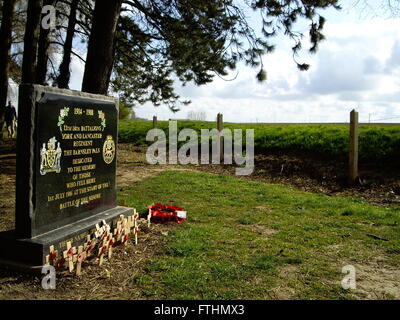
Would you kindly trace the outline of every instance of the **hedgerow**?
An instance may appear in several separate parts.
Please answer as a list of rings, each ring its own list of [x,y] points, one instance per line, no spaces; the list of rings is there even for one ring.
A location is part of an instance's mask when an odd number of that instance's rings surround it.
[[[249,124],[225,123],[223,128],[234,129],[254,129],[255,141],[255,148],[257,152],[280,151],[305,151],[329,157],[329,156],[346,157],[348,152],[349,130],[349,126],[344,124]],[[370,161],[374,162],[386,160],[396,160],[400,155],[400,126],[392,125],[385,125],[381,126],[364,124],[359,126],[359,157],[361,161]],[[149,144],[146,140],[146,134],[152,127],[152,121],[121,121],[119,127],[119,141],[132,143],[139,146],[144,146]],[[184,120],[178,122],[178,132],[184,128],[190,128],[195,130],[200,135],[200,129],[211,129],[216,127],[216,122],[194,121]],[[158,128],[163,129],[168,138],[168,121],[158,121]],[[179,142],[179,146],[186,142]]]

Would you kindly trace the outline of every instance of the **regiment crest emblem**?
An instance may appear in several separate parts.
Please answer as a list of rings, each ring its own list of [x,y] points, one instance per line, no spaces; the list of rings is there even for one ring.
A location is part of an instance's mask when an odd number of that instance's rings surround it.
[[[104,141],[103,150],[103,158],[106,164],[110,164],[114,160],[116,148],[115,147],[115,143],[112,136],[110,135],[108,135],[105,142]]]
[[[40,175],[44,175],[47,173],[53,172],[60,173],[61,169],[60,160],[61,160],[62,150],[60,146],[60,142],[57,142],[56,137],[52,137],[47,143],[43,143],[42,147],[40,151]]]

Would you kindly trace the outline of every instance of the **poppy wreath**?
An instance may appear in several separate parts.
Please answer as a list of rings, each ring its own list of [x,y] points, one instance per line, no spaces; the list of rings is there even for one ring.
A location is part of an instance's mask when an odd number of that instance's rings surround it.
[[[160,203],[155,204],[147,206],[148,209],[151,210],[151,221],[155,223],[159,223],[174,222],[180,223],[185,220],[187,219],[185,218],[178,217],[177,211],[181,211],[185,210],[183,208],[171,205],[164,205]]]

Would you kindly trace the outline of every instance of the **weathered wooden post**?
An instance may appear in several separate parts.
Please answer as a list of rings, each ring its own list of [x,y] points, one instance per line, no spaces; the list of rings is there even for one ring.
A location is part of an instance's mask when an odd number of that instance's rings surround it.
[[[153,116],[153,129],[156,129],[157,127],[157,116]]]
[[[223,114],[219,113],[218,112],[217,119],[217,129],[219,132],[221,134],[223,129]],[[224,156],[224,154],[223,137],[224,136],[220,135],[218,143],[219,143],[220,149],[219,147],[220,153],[220,163],[222,163]]]
[[[153,120],[152,129],[157,129],[158,124],[157,121],[157,116],[153,116]],[[152,136],[153,140],[155,140],[156,135],[154,132]]]
[[[349,147],[349,175],[348,180],[349,184],[354,184],[358,177],[358,138],[359,134],[358,125],[358,113],[353,109],[350,113],[350,124]]]

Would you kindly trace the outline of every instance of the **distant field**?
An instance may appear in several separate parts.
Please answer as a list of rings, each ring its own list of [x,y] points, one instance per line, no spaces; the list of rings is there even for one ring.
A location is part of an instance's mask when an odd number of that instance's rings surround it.
[[[348,151],[348,146],[349,126],[344,124],[251,124],[224,123],[224,128],[235,129],[255,129],[255,144],[256,152],[260,153],[273,150],[278,151],[283,151],[287,150],[296,151],[305,151],[328,156],[346,156]],[[359,151],[359,156],[361,161],[380,161],[386,159],[392,160],[400,156],[400,126],[397,124],[360,124]],[[152,121],[121,121],[119,129],[119,142],[129,142],[139,145],[146,145],[145,137],[148,130],[152,128]],[[208,129],[215,128],[215,122],[191,121],[178,121],[178,131],[184,128],[191,128],[196,130],[199,134],[201,129]],[[158,127],[164,130],[168,137],[168,121],[158,121]]]

